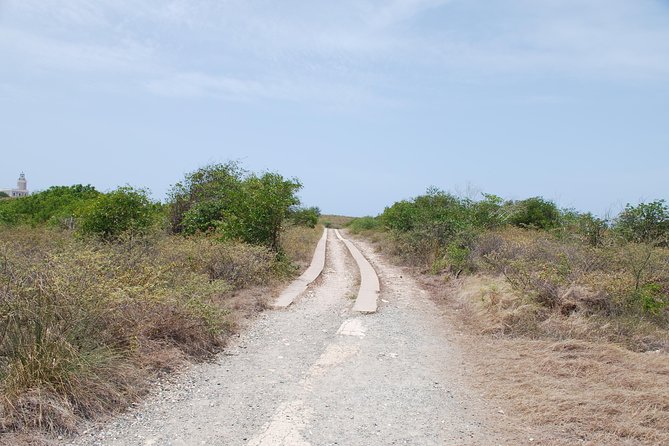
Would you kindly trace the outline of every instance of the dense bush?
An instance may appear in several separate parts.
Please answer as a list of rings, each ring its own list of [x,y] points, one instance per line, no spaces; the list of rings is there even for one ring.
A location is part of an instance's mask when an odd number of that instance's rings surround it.
[[[436,270],[448,268],[457,273],[469,267],[467,261],[473,240],[481,231],[501,226],[507,221],[507,212],[503,200],[493,195],[485,195],[483,200],[477,201],[460,198],[436,189],[430,189],[426,194],[413,199],[398,202],[384,210],[379,219],[384,228],[388,230],[394,240],[397,253],[411,262],[424,265]]]
[[[293,207],[300,204],[296,194],[302,188],[298,180],[287,180],[279,174],[269,172],[259,176],[246,173],[235,163],[209,165],[187,175],[184,181],[175,185],[170,193],[171,219],[171,228],[174,233],[193,234],[199,232],[212,232],[224,239],[236,239],[255,244],[262,244],[276,251],[280,250],[280,235],[285,221]]]
[[[657,200],[649,203],[642,203],[636,206],[628,204],[615,221],[614,228],[616,232],[622,236],[625,240],[640,243],[650,243],[665,246],[669,245],[669,208],[664,200]]]
[[[85,208],[101,194],[91,186],[76,185],[72,186],[54,186],[44,191],[35,193],[26,197],[0,201],[0,224],[11,225],[25,224],[34,226],[44,224],[69,228],[73,228],[76,220],[81,211]]]
[[[309,227],[314,228],[318,223],[321,213],[319,207],[311,207],[307,208],[299,207],[294,207],[289,210],[289,218],[292,223],[296,225],[300,225]]]
[[[83,233],[100,237],[106,240],[115,239],[126,232],[132,235],[142,233],[152,226],[156,219],[157,213],[157,205],[151,201],[146,190],[125,186],[105,194],[101,194],[81,212],[80,228]]]
[[[508,221],[515,226],[528,228],[543,229],[551,229],[559,226],[561,213],[557,206],[551,201],[546,200],[540,197],[534,197],[516,202],[512,205],[512,211]]]
[[[364,217],[356,218],[348,223],[347,227],[354,233],[359,233],[364,231],[368,231],[378,229],[381,227],[382,223],[380,218],[373,217],[369,216]]]
[[[392,251],[405,261],[433,272],[446,270],[455,275],[468,271],[481,271],[503,275],[514,288],[523,292],[538,307],[568,314],[576,310],[616,317],[628,316],[649,318],[664,323],[669,321],[669,252],[665,249],[669,235],[669,209],[662,200],[636,206],[628,205],[616,220],[612,231],[607,221],[586,213],[559,209],[553,202],[537,197],[519,201],[505,201],[493,195],[485,195],[480,202],[461,198],[435,190],[429,190],[426,195],[398,202],[387,208],[378,218],[357,219],[351,226],[352,230],[385,230]]]

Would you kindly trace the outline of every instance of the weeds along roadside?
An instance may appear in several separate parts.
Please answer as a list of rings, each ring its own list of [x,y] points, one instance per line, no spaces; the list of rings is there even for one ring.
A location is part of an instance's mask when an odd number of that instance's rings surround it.
[[[298,207],[300,182],[269,171],[259,175],[244,171],[237,163],[211,164],[190,173],[173,188],[166,203],[152,201],[147,190],[124,186],[103,194],[90,186],[56,186],[20,199],[0,199],[0,439],[0,444],[26,442],[13,434],[66,433],[75,431],[81,419],[89,419],[122,410],[146,392],[150,377],[173,370],[181,361],[205,359],[218,351],[243,320],[265,308],[273,287],[278,286],[305,267],[306,257],[321,234],[322,227],[316,227],[319,209]]]
[[[669,315],[668,310],[669,252],[663,239],[667,234],[652,229],[667,227],[667,208],[660,205],[660,212],[635,213],[640,207],[628,207],[622,218],[606,224],[594,217],[561,210],[545,200],[534,200],[532,212],[522,208],[524,203],[487,199],[476,202],[437,192],[392,205],[380,216],[355,219],[347,229],[372,241],[398,263],[410,267],[444,309],[446,319],[461,333],[462,345],[473,371],[472,381],[500,405],[502,418],[528,429],[528,436],[545,444],[668,444],[669,438]]]
[[[203,236],[188,237],[153,234],[129,243],[77,238],[66,232],[48,229],[17,228],[0,230],[0,316],[2,320],[0,335],[0,384],[3,390],[0,405],[0,428],[2,432],[26,432],[37,430],[52,433],[74,432],[81,418],[89,419],[122,410],[147,390],[147,376],[171,370],[184,360],[201,360],[218,351],[243,319],[265,308],[271,287],[289,278],[294,272],[288,260],[279,258],[268,248]],[[320,236],[321,228],[291,227],[287,232],[286,256],[304,255]],[[265,293],[244,293],[257,287],[264,287]]]

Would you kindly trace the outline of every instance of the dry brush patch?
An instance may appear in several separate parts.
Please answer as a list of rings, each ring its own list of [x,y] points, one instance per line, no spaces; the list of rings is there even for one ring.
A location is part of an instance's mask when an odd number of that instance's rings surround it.
[[[351,222],[355,218],[351,217],[338,215],[322,215],[319,219],[319,223],[326,227],[330,228],[339,229],[343,228]]]
[[[528,437],[534,437],[535,443],[548,445],[577,444],[605,445],[642,444],[652,445],[669,443],[669,359],[666,353],[656,350],[642,352],[633,350],[600,335],[609,332],[607,328],[597,332],[598,322],[576,315],[565,316],[556,311],[552,316],[537,318],[535,310],[500,277],[478,276],[445,282],[444,276],[423,276],[422,280],[445,310],[449,322],[464,334],[459,341],[474,372],[470,377],[474,385],[493,398],[503,410],[502,421],[527,427]],[[534,328],[521,330],[517,326]]]
[[[666,305],[669,276],[669,251],[665,248],[644,244],[610,242],[594,247],[575,237],[555,235],[545,231],[506,228],[485,232],[473,241],[466,261],[468,273],[456,278],[451,269],[432,267],[405,249],[407,241],[385,232],[360,233],[376,241],[378,249],[400,263],[410,267],[444,310],[445,319],[462,335],[455,337],[465,353],[472,384],[490,397],[503,410],[499,415],[501,423],[524,427],[535,444],[648,445],[669,444],[669,313]]]
[[[281,246],[286,256],[294,262],[298,269],[298,272],[301,272],[309,266],[313,256],[315,248],[323,233],[324,227],[321,223],[312,228],[298,225],[292,225],[287,227],[282,234],[281,241]]]
[[[127,240],[112,244],[74,238],[63,232],[35,229],[15,229],[0,232],[0,425],[0,440],[16,439],[15,434],[35,432],[68,433],[75,432],[81,419],[88,419],[122,410],[146,392],[148,377],[174,369],[183,360],[205,358],[218,351],[243,318],[264,308],[268,297],[266,291],[283,273],[284,267],[277,265],[276,256],[267,249],[234,242],[221,243],[204,237],[156,236],[140,240]]]

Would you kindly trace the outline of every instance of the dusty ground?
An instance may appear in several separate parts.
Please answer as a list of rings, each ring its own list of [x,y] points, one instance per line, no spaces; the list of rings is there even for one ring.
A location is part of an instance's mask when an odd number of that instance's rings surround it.
[[[500,408],[490,405],[468,386],[461,352],[451,340],[459,335],[445,325],[429,296],[398,268],[391,266],[362,241],[356,243],[377,269],[382,285],[379,311],[371,315],[354,314],[350,311],[357,288],[357,271],[344,246],[330,231],[326,268],[318,284],[287,310],[264,312],[215,362],[194,366],[130,412],[102,427],[92,427],[76,440],[63,440],[63,444],[82,445],[185,445],[208,444],[243,445],[369,445],[412,444],[416,445],[511,444],[528,443],[527,433],[500,426]]]
[[[504,300],[510,289],[500,278],[474,276],[444,284],[444,277],[421,275],[421,283],[430,290],[447,324],[463,334],[455,339],[458,345],[465,346],[465,361],[470,371],[468,383],[482,392],[503,409],[505,422],[533,431],[534,444],[549,445],[669,445],[669,357],[661,351],[634,352],[605,339],[578,339],[562,328],[563,337],[558,338],[500,335],[499,319],[494,311],[490,313],[482,299],[493,284]],[[573,316],[560,322],[581,331],[591,323],[583,318]]]

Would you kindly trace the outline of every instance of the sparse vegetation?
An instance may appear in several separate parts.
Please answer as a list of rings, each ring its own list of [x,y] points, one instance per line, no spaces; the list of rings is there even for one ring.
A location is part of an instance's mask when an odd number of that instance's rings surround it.
[[[335,215],[322,215],[319,220],[321,224],[328,228],[332,228],[337,229],[342,228],[354,220],[354,218],[345,216]]]
[[[171,202],[165,205],[151,201],[146,190],[125,186],[104,194],[89,186],[55,187],[25,198],[5,200],[0,204],[0,407],[0,433],[41,432],[50,434],[76,431],[79,421],[121,410],[146,392],[148,377],[173,370],[183,360],[201,360],[220,350],[241,320],[263,309],[271,295],[270,289],[302,267],[307,255],[311,254],[322,229],[312,224],[317,208],[296,209],[299,183],[269,172],[259,176],[242,172],[235,164],[209,166],[187,177],[190,187],[176,186]],[[195,228],[171,234],[165,228]],[[287,228],[284,222],[289,215],[297,216]],[[180,215],[182,226],[173,226],[175,215]],[[214,225],[214,231],[199,230]]]
[[[431,189],[426,195],[391,205],[379,217],[359,219],[348,226],[351,231],[367,236],[403,264],[414,268],[441,304],[447,307],[452,323],[466,333],[467,350],[473,352],[470,361],[484,379],[477,381],[484,391],[499,398],[500,403],[522,423],[531,423],[547,433],[545,444],[562,444],[577,440],[587,444],[663,444],[669,441],[669,408],[666,404],[669,366],[669,255],[667,244],[669,213],[663,200],[628,207],[610,223],[593,215],[559,209],[555,204],[540,197],[515,202],[488,195],[478,202]]]
[[[539,197],[515,202],[505,201],[488,194],[479,202],[461,198],[436,190],[429,190],[427,194],[411,200],[395,203],[376,218],[367,217],[355,220],[349,226],[353,232],[377,231],[385,234],[387,249],[409,264],[434,273],[445,271],[457,277],[463,272],[499,275],[534,304],[537,312],[558,311],[567,316],[575,312],[583,315],[644,321],[664,328],[669,322],[669,251],[664,247],[669,213],[663,201],[626,207],[611,228],[602,220],[591,215],[559,210],[555,204]]]

